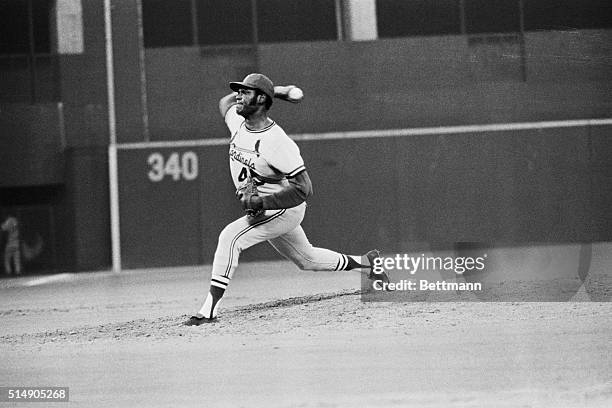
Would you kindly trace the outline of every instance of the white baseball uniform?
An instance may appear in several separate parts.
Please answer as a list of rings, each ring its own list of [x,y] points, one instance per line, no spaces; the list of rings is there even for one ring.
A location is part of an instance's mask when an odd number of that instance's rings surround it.
[[[233,275],[242,251],[258,243],[267,241],[282,255],[292,261],[302,270],[315,270],[336,271],[346,269],[349,264],[348,256],[331,250],[313,247],[307,238],[300,224],[304,218],[306,207],[306,202],[292,208],[266,211],[265,216],[252,221],[245,215],[226,226],[219,236],[218,245],[214,257],[211,281],[211,290],[216,287],[221,296]],[[225,121],[231,133],[229,152],[230,171],[236,189],[250,176],[264,183],[258,187],[259,196],[263,196],[280,191],[288,184],[288,180],[306,169],[298,147],[275,121],[262,130],[252,130],[248,129],[244,118],[237,113],[235,104],[226,112]],[[215,318],[219,300],[209,294],[199,314],[209,318]]]

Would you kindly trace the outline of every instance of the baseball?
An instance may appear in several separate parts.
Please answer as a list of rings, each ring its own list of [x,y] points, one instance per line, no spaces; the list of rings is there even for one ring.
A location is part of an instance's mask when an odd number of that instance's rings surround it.
[[[303,91],[299,88],[298,87],[294,87],[289,90],[288,95],[289,98],[294,101],[299,101],[303,99],[304,95]]]

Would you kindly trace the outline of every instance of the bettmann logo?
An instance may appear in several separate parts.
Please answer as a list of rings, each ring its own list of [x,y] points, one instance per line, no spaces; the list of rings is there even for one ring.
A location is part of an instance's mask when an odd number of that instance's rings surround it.
[[[398,282],[391,282],[387,283],[380,280],[376,280],[372,282],[373,289],[377,291],[437,291],[477,291],[482,290],[482,284],[478,282],[448,282],[439,280],[437,281],[430,281],[422,279],[417,282],[404,279]]]

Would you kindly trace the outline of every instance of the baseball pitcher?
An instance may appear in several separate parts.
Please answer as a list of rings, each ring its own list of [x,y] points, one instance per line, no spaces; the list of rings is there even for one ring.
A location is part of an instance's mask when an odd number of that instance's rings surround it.
[[[229,161],[232,179],[236,188],[236,196],[246,214],[225,227],[220,234],[214,258],[209,292],[200,310],[184,324],[191,326],[216,321],[220,301],[234,274],[242,251],[260,242],[267,241],[282,255],[292,261],[302,270],[333,271],[350,270],[359,268],[372,279],[390,282],[386,273],[374,274],[372,264],[379,255],[377,250],[370,251],[363,256],[348,255],[312,246],[301,226],[306,210],[306,200],[312,195],[312,185],[298,146],[268,114],[274,98],[296,103],[301,101],[304,93],[295,86],[274,86],[270,78],[258,73],[246,75],[242,82],[231,82],[230,87],[233,92],[219,100],[219,108],[231,135],[229,143]],[[367,265],[362,264],[362,259],[367,260]]]

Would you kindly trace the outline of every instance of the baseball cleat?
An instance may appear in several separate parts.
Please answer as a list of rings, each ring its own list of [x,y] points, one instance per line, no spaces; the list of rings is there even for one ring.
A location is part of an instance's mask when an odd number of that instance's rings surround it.
[[[191,316],[188,320],[183,323],[183,325],[188,326],[198,326],[204,324],[217,322],[217,318],[207,318],[203,316],[199,315],[193,315],[195,316]]]
[[[368,252],[365,256],[368,260],[370,265],[370,272],[368,276],[369,279],[374,281],[379,280],[385,283],[389,283],[390,280],[386,272],[375,273],[373,266],[376,259],[380,257],[380,252],[375,249]]]

